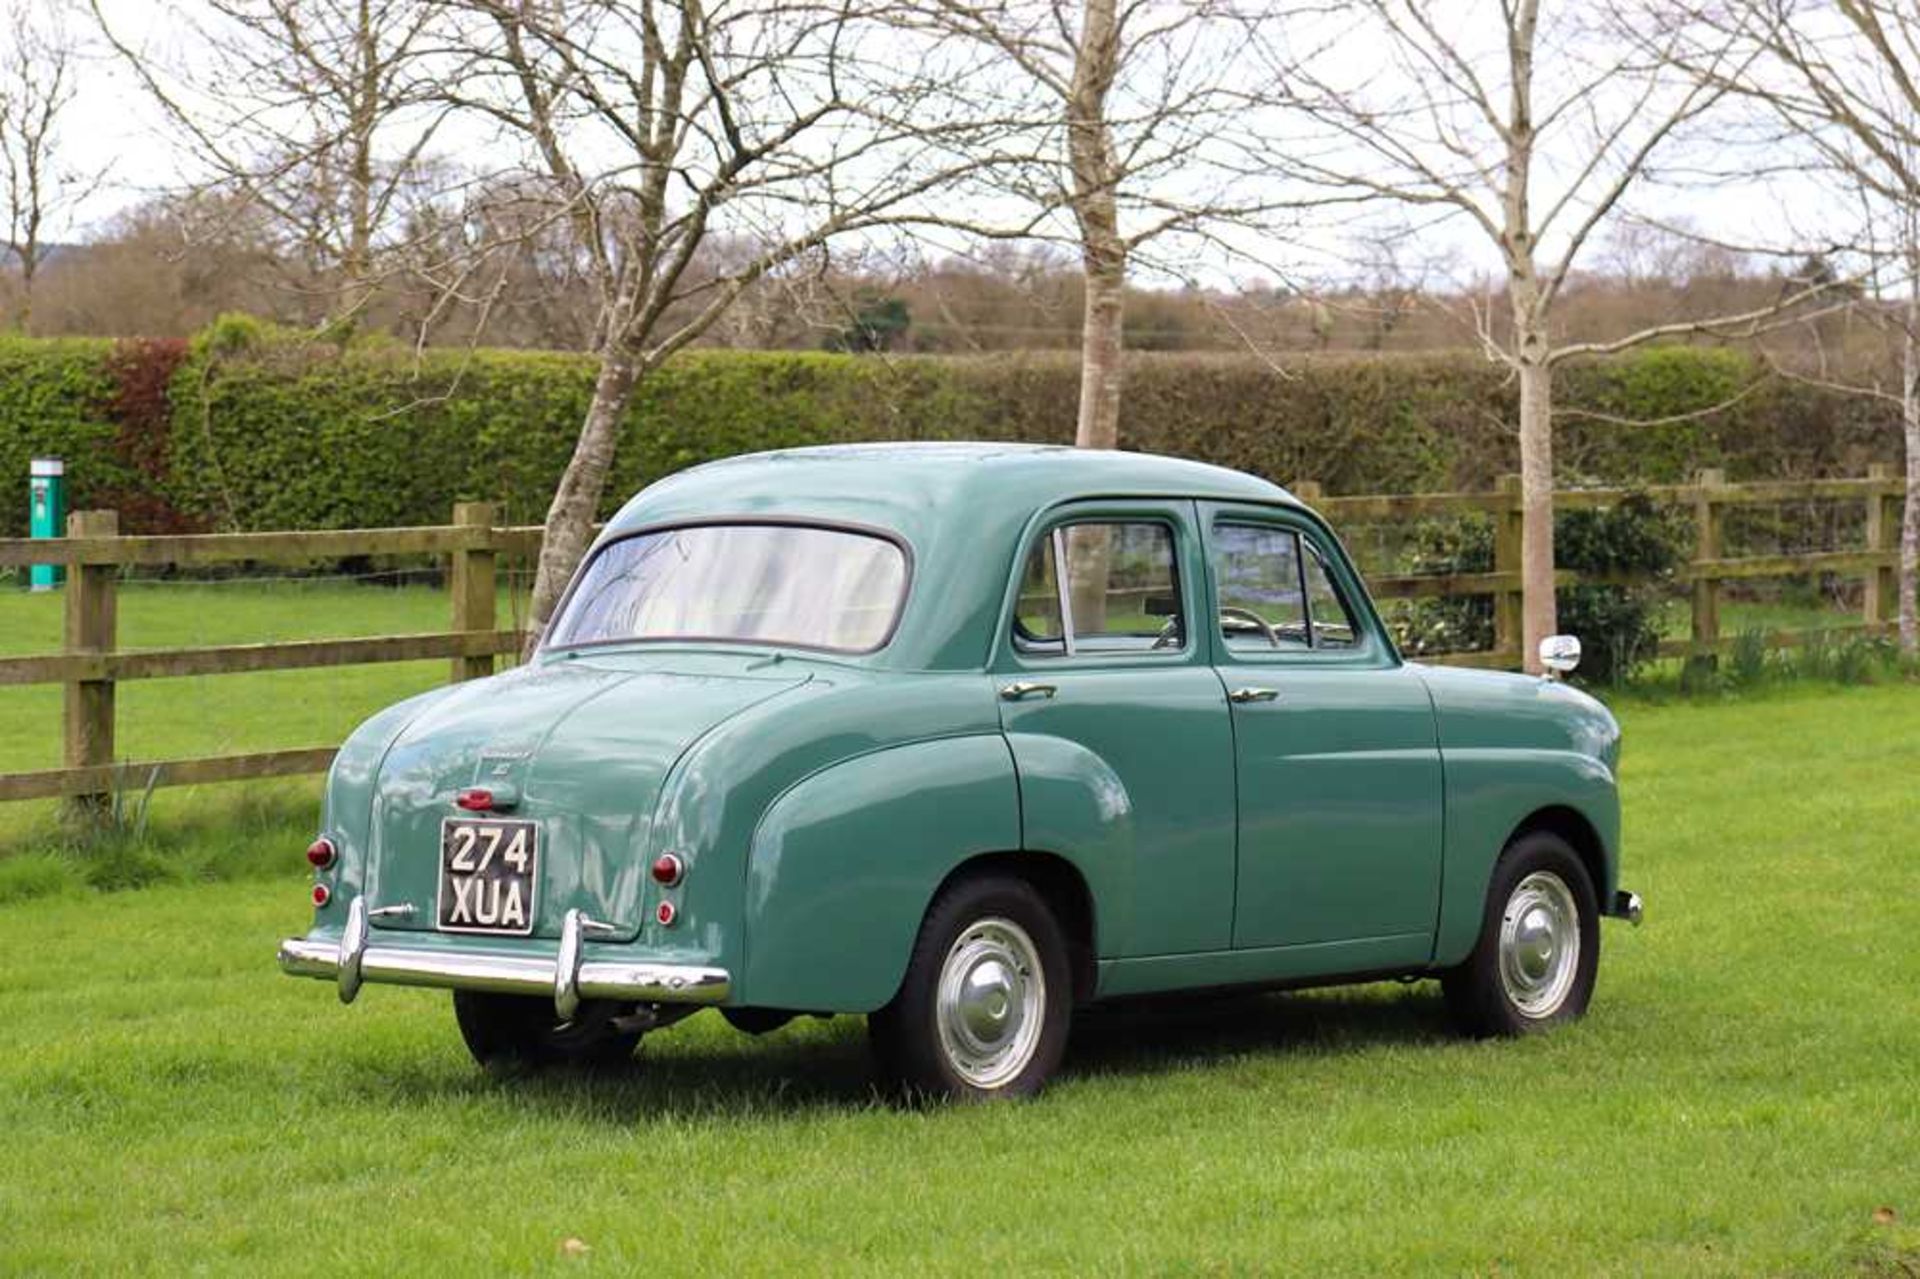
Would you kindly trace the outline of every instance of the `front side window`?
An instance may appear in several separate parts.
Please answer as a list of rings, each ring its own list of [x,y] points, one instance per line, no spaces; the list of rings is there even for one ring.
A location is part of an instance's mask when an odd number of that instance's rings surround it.
[[[1224,645],[1233,650],[1303,650],[1310,647],[1305,594],[1302,586],[1299,536],[1290,530],[1260,525],[1221,525],[1215,529],[1213,557],[1219,600],[1219,628]]]
[[[636,535],[606,545],[589,561],[548,638],[552,648],[627,641],[695,640],[778,644],[848,652],[872,651],[887,641],[903,602],[909,568],[902,548],[881,536],[813,526],[742,524],[686,527]]]
[[[1361,635],[1353,615],[1333,580],[1323,553],[1309,540],[1305,545],[1306,552],[1305,563],[1306,586],[1313,647],[1317,649],[1349,649],[1355,647]]]
[[[1023,651],[1055,654],[1178,651],[1184,647],[1185,633],[1171,527],[1154,521],[1091,521],[1062,526],[1037,540],[1023,569],[1015,613],[1014,640]],[[1066,566],[1063,591],[1060,566]]]
[[[1292,530],[1266,525],[1221,524],[1213,530],[1213,565],[1218,588],[1220,633],[1226,648],[1239,652],[1331,650],[1354,649],[1363,637],[1354,615],[1332,577],[1324,551]]]

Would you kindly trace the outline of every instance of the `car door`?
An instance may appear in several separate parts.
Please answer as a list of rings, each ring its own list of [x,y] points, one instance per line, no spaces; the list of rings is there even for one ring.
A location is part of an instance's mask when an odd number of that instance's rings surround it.
[[[1234,889],[1233,751],[1227,706],[1202,635],[1196,636],[1190,620],[1203,614],[1205,585],[1193,504],[1185,501],[1133,501],[1065,506],[1036,521],[1025,537],[994,664],[1003,724],[1020,779],[1023,838],[1028,848],[1074,856],[1095,884],[1099,955],[1108,959],[1229,949]]]
[[[1442,861],[1442,775],[1432,701],[1417,673],[1398,659],[1338,545],[1316,519],[1287,509],[1202,503],[1217,670],[1231,706],[1237,786],[1237,884],[1233,944],[1237,949],[1328,944],[1328,971],[1422,962],[1428,956],[1438,907]]]

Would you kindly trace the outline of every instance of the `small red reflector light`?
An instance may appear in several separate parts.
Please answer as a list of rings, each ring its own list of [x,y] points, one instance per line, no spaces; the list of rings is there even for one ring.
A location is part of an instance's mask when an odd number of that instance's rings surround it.
[[[490,811],[494,806],[494,795],[490,790],[483,788],[473,788],[459,793],[454,800],[457,807],[470,811]]]
[[[679,856],[671,853],[666,853],[656,858],[651,867],[652,878],[661,885],[670,887],[678,884],[684,876],[684,864]]]
[[[311,900],[316,909],[326,907],[330,900],[331,894],[327,884],[314,884],[311,893]]]
[[[672,926],[677,918],[677,910],[671,901],[661,901],[656,910],[656,918],[661,926]]]
[[[317,869],[325,869],[335,861],[336,849],[332,842],[325,837],[319,837],[306,848],[306,859]]]

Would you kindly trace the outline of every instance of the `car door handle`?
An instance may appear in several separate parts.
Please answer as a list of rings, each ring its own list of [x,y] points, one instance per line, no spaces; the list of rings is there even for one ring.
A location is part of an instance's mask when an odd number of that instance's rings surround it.
[[[1279,696],[1278,690],[1258,687],[1243,687],[1232,690],[1228,695],[1230,701],[1241,704],[1276,701]]]
[[[1058,688],[1053,684],[1019,681],[1004,686],[998,691],[1002,700],[1017,701],[1032,696],[1038,696],[1050,699],[1054,697]]]

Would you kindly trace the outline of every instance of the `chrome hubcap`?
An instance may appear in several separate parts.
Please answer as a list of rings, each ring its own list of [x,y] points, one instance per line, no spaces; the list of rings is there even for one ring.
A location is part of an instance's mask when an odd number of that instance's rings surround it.
[[[939,1036],[949,1064],[971,1086],[986,1089],[1000,1086],[1018,1076],[1031,1060],[1039,1042],[1046,996],[1044,975],[1033,941],[1019,925],[998,916],[975,922],[957,937],[941,969],[936,1008]]]
[[[1537,1019],[1550,1016],[1561,1007],[1574,983],[1579,964],[1581,945],[1578,910],[1571,890],[1557,874],[1539,870],[1523,878],[1510,895],[1503,914],[1499,948],[1500,971],[1505,992],[1517,1010],[1525,1017]]]

